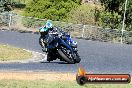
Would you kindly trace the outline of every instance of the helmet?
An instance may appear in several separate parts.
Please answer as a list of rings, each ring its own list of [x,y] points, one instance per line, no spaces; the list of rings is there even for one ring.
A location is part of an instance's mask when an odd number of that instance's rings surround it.
[[[52,28],[53,25],[52,24],[51,20],[48,20],[45,25],[46,28]]]

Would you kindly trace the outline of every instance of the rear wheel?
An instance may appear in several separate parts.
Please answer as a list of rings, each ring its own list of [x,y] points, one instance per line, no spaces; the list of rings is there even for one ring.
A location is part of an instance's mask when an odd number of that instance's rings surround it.
[[[55,50],[48,50],[47,55],[47,61],[49,61],[49,62],[57,59]]]
[[[49,61],[49,62],[53,60],[51,60],[52,58],[50,54],[49,52],[47,55],[47,61]]]

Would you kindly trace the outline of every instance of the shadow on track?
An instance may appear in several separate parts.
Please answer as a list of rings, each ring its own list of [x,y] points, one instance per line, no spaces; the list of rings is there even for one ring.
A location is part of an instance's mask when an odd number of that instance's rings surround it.
[[[42,63],[51,63],[62,64],[70,64],[66,62],[39,62]]]

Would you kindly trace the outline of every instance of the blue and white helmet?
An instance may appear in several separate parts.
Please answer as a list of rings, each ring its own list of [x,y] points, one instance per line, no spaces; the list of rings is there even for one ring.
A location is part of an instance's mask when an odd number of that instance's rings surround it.
[[[47,27],[45,28],[52,28],[53,24],[52,25],[51,20],[49,20],[47,21],[45,26]]]

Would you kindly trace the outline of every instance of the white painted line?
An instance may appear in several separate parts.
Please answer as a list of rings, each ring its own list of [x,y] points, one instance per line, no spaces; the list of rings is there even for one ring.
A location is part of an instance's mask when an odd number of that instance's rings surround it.
[[[33,53],[34,52],[43,56],[44,57],[46,58],[43,58],[39,61],[43,62],[41,61],[47,61],[47,55],[39,52],[29,50],[25,49],[23,49],[23,50]]]

